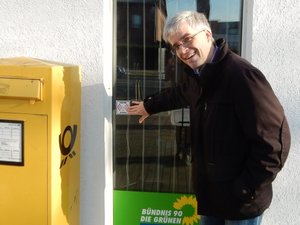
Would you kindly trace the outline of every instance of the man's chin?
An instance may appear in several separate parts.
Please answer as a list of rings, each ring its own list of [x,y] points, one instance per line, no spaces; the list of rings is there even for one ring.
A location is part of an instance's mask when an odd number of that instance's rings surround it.
[[[198,64],[199,63],[187,63],[188,66],[193,69],[196,69],[200,67]]]
[[[199,68],[201,65],[201,63],[199,63],[199,60],[195,60],[191,59],[185,62],[190,68],[195,69]]]

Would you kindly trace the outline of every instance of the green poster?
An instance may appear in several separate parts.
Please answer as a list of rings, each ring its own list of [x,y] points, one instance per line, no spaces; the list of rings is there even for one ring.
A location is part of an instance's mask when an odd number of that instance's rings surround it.
[[[114,190],[114,225],[179,225],[199,225],[200,217],[197,213],[197,202],[194,195],[186,194],[159,193],[147,192],[142,192],[122,191]]]

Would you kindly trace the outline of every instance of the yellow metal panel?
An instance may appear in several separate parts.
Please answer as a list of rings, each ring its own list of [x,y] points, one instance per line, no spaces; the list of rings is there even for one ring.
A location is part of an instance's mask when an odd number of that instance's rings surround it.
[[[21,58],[0,59],[0,120],[4,118],[13,118],[16,114],[19,120],[24,119],[26,142],[24,166],[8,166],[0,165],[0,178],[4,177],[5,185],[0,186],[0,193],[9,193],[6,198],[0,199],[0,213],[5,212],[9,217],[13,217],[12,222],[6,217],[0,216],[0,224],[19,225],[79,225],[80,221],[80,128],[81,87],[80,72],[79,66],[21,57]],[[46,125],[39,125],[33,118],[45,118]],[[26,208],[18,220],[15,209]],[[38,100],[33,105],[23,99]],[[31,151],[40,151],[31,157],[27,156]],[[25,186],[25,192],[20,192],[18,186]],[[13,181],[8,179],[15,176],[19,179]],[[1,82],[2,84],[2,93],[7,93],[1,95]],[[35,177],[36,171],[39,179]],[[39,137],[45,135],[44,139]],[[9,90],[4,89],[9,86]],[[30,190],[30,186],[35,187]]]
[[[0,189],[1,196],[0,201],[0,210],[1,214],[0,219],[0,224],[15,225],[47,225],[47,178],[47,117],[34,115],[9,114],[0,113],[0,118],[7,120],[20,120],[24,121],[24,166],[0,165],[1,182]]]

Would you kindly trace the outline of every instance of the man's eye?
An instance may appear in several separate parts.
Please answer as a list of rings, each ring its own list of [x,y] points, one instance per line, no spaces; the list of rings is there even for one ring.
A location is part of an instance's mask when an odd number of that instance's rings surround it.
[[[185,43],[189,43],[192,39],[192,37],[188,37],[186,38],[181,42]]]
[[[174,45],[173,44],[173,49],[177,50],[178,49],[180,45],[178,44]]]

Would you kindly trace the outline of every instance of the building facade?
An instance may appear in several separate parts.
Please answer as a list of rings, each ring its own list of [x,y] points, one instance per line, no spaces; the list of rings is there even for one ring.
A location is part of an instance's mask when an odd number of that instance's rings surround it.
[[[180,81],[181,77],[172,78],[167,73],[168,49],[161,39],[161,28],[165,19],[177,11],[184,9],[194,9],[204,12],[209,17],[213,31],[217,37],[225,37],[233,50],[250,61],[264,73],[284,107],[290,125],[292,136],[292,144],[290,154],[285,166],[274,183],[274,197],[271,206],[264,215],[263,225],[283,224],[294,225],[300,224],[300,190],[300,154],[298,154],[300,146],[300,93],[299,82],[300,44],[299,40],[300,26],[300,7],[297,0],[263,0],[192,1],[116,0],[112,1],[98,0],[49,0],[5,1],[0,4],[0,22],[1,26],[0,47],[0,58],[18,57],[22,56],[78,65],[82,65],[81,156],[81,176],[80,221],[82,225],[113,225],[113,198],[114,190],[120,190],[193,193],[188,180],[183,183],[176,180],[174,174],[179,175],[188,170],[188,126],[176,126],[175,113],[166,113],[152,119],[145,127],[141,128],[133,118],[129,121],[128,116],[122,115],[116,106],[133,99],[141,99],[149,93],[156,91]],[[176,65],[176,74],[180,75],[180,65]],[[147,171],[153,171],[154,176],[150,177]],[[174,177],[166,182],[165,176]],[[172,160],[171,156],[176,156],[178,161]],[[178,113],[184,117],[184,110]],[[190,2],[188,6],[182,2]]]

